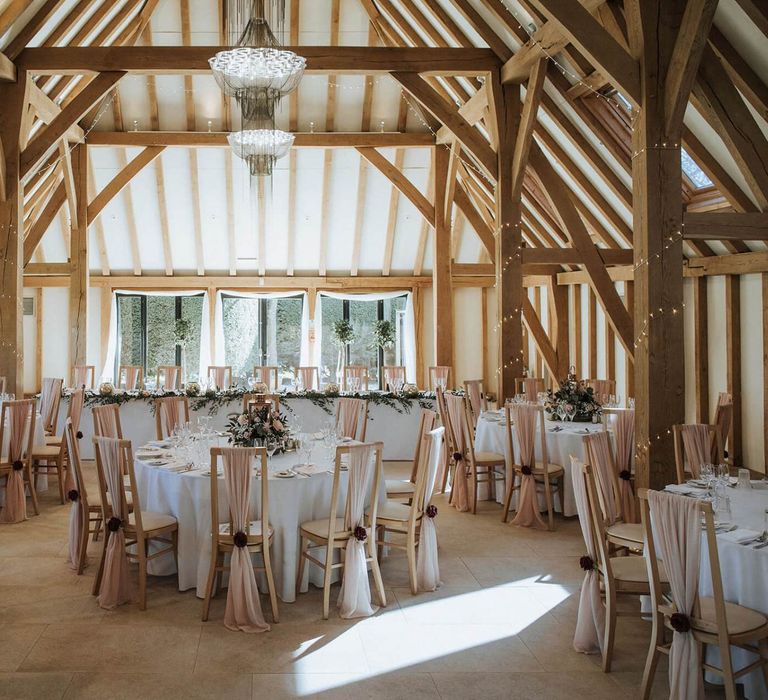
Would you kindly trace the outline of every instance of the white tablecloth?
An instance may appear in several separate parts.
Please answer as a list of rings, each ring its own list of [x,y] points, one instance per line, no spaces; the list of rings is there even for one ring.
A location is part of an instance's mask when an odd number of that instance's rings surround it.
[[[196,589],[197,597],[204,597],[211,555],[210,490],[210,477],[199,471],[177,473],[136,460],[136,474],[142,510],[170,514],[177,518],[179,525],[178,559],[179,563],[178,580],[179,590]],[[331,495],[333,476],[325,470],[331,468],[331,452],[318,445],[313,452],[312,461],[322,471],[309,477],[299,476],[287,479],[270,476],[269,485],[270,523],[274,529],[272,558],[277,594],[285,602],[293,602],[295,598],[300,523],[327,517]],[[169,554],[150,563],[149,574],[170,575],[176,571],[173,557]],[[296,452],[273,456],[270,471],[286,469],[301,461]],[[308,561],[300,590],[307,591],[308,581],[322,587],[322,570]],[[260,515],[261,483],[255,478],[251,489],[252,517]],[[338,498],[339,514],[343,515],[347,486],[347,474],[342,471]],[[223,477],[219,477],[220,514],[227,513]],[[386,489],[383,481],[378,495],[380,504],[386,500]],[[258,579],[261,592],[266,590],[264,576]]]
[[[603,426],[586,423],[557,422],[545,420],[548,459],[550,463],[564,467],[563,488],[563,504],[556,497],[555,502],[556,510],[567,516],[577,516],[577,511],[572,486],[570,464],[570,454],[580,458],[584,458],[583,438],[588,432],[599,432]],[[479,418],[476,431],[475,444],[476,451],[490,451],[505,455],[510,464],[513,457],[507,453],[506,426],[502,419],[494,413],[486,413]],[[536,448],[536,460],[542,460],[540,435],[537,429]],[[520,449],[513,429],[513,438],[515,450]],[[504,494],[499,494],[499,500],[503,502]]]
[[[384,441],[383,460],[412,460],[418,431],[420,407],[417,400],[411,400],[409,413],[400,413],[389,406],[369,404],[369,417],[367,426],[366,441]],[[126,401],[120,407],[120,416],[124,437],[132,441],[135,448],[156,438],[155,420],[149,401],[137,400]],[[281,401],[281,410],[287,417],[289,426],[295,426],[299,420],[303,430],[315,432],[334,418],[308,399],[294,398]],[[94,459],[92,439],[93,433],[93,421],[91,409],[84,406],[80,428],[84,436],[80,443],[81,458]],[[220,406],[211,421],[213,429],[223,429],[226,424],[228,414],[242,411],[242,399],[237,399]],[[190,417],[193,422],[197,415],[211,415],[207,408],[199,413],[190,409]],[[62,432],[66,416],[60,416],[58,434]],[[334,415],[336,399],[332,399],[330,408]]]

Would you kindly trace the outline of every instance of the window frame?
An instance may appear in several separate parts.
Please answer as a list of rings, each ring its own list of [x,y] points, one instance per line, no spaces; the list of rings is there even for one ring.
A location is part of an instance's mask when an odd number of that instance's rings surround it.
[[[122,363],[122,354],[119,342],[121,335],[121,323],[120,304],[122,299],[140,299],[141,341],[141,364],[145,378],[149,376],[148,372],[147,361],[148,354],[147,301],[150,296],[162,297],[167,295],[159,295],[115,292],[116,301],[117,323],[116,327],[117,335],[117,343],[115,355],[115,377],[119,376],[119,368]],[[204,297],[204,292],[199,294],[185,295],[176,295],[171,297],[174,301],[174,322],[183,318],[183,298]],[[181,364],[181,346],[174,344],[174,361],[177,366]]]

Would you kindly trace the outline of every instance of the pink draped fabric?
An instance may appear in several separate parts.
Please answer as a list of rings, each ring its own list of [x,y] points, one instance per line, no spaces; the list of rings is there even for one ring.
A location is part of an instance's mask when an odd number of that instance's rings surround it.
[[[130,391],[138,388],[137,386],[140,369],[139,367],[132,366],[124,367],[125,371],[125,388]]]
[[[637,515],[635,497],[630,479],[622,477],[622,472],[626,472],[625,476],[631,473],[632,463],[632,449],[634,441],[634,425],[635,413],[634,409],[626,409],[613,414],[613,426],[616,448],[616,467],[619,471],[619,492],[621,511],[624,522],[631,523],[639,522]]]
[[[270,629],[263,616],[249,548],[235,545],[231,554],[229,579],[224,624],[229,630],[255,633],[266,631]],[[250,499],[252,454],[249,450],[241,448],[222,448],[223,471],[233,533],[245,533],[250,517],[249,511]],[[268,533],[264,532],[264,548],[269,546]]]
[[[79,463],[79,450],[76,439],[72,439],[74,435],[74,429],[66,428],[64,435],[66,440],[69,457],[69,462],[67,490],[70,497],[70,508],[68,538],[68,565],[74,570],[78,570],[82,534],[86,515],[82,497],[83,492],[82,485],[79,483],[75,463]],[[72,499],[73,494],[73,490],[77,496]]]
[[[467,391],[473,415],[475,419],[480,415],[482,408],[482,394],[480,384],[474,381],[471,381],[466,383]]]
[[[69,417],[72,422],[73,429],[76,434],[80,427],[80,423],[84,401],[84,389],[75,390],[70,397],[70,408]]]
[[[668,493],[648,490],[648,500],[654,537],[669,580],[672,601],[678,613],[691,617],[698,589],[701,553],[701,521],[698,500]],[[699,700],[704,697],[698,645],[692,633],[674,631],[669,659],[669,675],[670,697],[680,700]]]
[[[538,393],[543,390],[543,381],[539,378],[523,378],[523,391],[526,401],[537,402],[538,398]]]
[[[401,366],[392,366],[386,368],[384,371],[385,385],[391,389],[394,381],[399,380],[405,381],[405,368]]]
[[[437,473],[441,459],[442,445],[445,429],[441,427],[431,431],[429,459],[425,479],[425,489],[420,507],[422,512],[417,559],[417,590],[434,591],[441,585],[439,567],[437,534],[434,518],[428,514],[428,510],[434,490]]]
[[[305,390],[310,390],[314,388],[316,371],[316,367],[299,367],[299,376],[302,385]]]
[[[719,395],[716,409],[714,422],[719,432],[724,447],[728,439],[731,427],[733,412],[733,400],[731,394],[722,391]],[[712,446],[712,452],[711,461],[714,463],[719,461],[718,446],[716,441]]]
[[[451,427],[451,431],[455,439],[454,454],[455,465],[454,478],[452,486],[452,505],[461,512],[469,511],[469,500],[467,478],[467,468],[465,456],[467,447],[464,426],[465,417],[464,412],[464,398],[451,394],[445,394],[444,398]]]
[[[535,469],[535,454],[536,424],[540,409],[536,406],[521,404],[513,406],[512,411],[515,430],[517,434],[520,453],[520,465],[524,468]],[[538,527],[547,530],[547,526],[541,517],[539,509],[535,478],[532,473],[527,474],[523,473],[521,477],[521,486],[518,501],[517,512],[511,524],[526,527]]]
[[[91,368],[87,366],[78,366],[74,368],[73,377],[73,384],[75,389],[83,388],[92,389],[92,375]]]
[[[226,380],[227,372],[227,367],[219,366],[209,368],[209,376],[212,376],[214,382],[218,390],[223,390],[228,388]]]
[[[601,599],[599,575],[595,569],[586,571],[581,590],[573,643],[573,648],[578,652],[588,654],[601,653],[605,624],[605,609]],[[583,465],[581,461],[572,456],[571,461],[572,485],[580,525],[588,556],[593,562],[597,560],[597,549],[590,523],[590,517]]]
[[[613,462],[610,449],[609,437],[607,432],[600,432],[584,437],[589,447],[587,458],[592,464],[602,499],[602,504],[605,511],[603,515],[607,525],[612,525],[618,520],[619,511],[615,496],[613,469]]]
[[[96,435],[113,438],[119,438],[118,431],[116,412],[112,406],[105,406],[103,407],[95,407],[92,412],[94,422],[94,426]]]
[[[337,409],[336,428],[337,432],[340,436],[354,439],[358,439],[358,427],[362,410],[363,401],[359,399],[344,398],[340,398]]]
[[[42,388],[40,400],[40,411],[43,422],[43,426],[45,430],[54,429],[53,422],[53,414],[55,406],[55,397],[60,393],[63,382],[61,379],[53,378],[44,378]]]
[[[161,405],[163,410],[163,416],[165,420],[166,433],[170,436],[176,428],[181,425],[181,420],[180,409],[181,401],[173,398],[161,401]]]
[[[710,456],[710,437],[709,426],[704,424],[688,424],[681,427],[681,434],[683,442],[685,456],[693,478],[699,478],[701,465],[709,462]]]
[[[269,368],[263,367],[254,367],[254,378],[257,383],[265,383],[270,391],[277,389],[274,373]]]
[[[27,520],[25,488],[23,473],[23,469],[16,469],[13,465],[24,460],[31,426],[31,413],[29,404],[8,402],[7,409],[8,423],[6,427],[10,432],[8,446],[8,463],[12,466],[6,481],[5,503],[0,515],[0,523],[17,523]]]
[[[364,377],[366,373],[365,369],[360,367],[345,367],[345,372],[346,382],[349,387],[350,383],[350,379],[359,380],[359,390],[365,391],[368,387],[363,386]]]
[[[612,380],[602,379],[592,379],[589,383],[593,391],[594,396],[600,403],[604,403],[608,401],[610,395],[614,393],[614,388],[615,384]]]
[[[353,532],[348,541],[346,547],[342,582],[338,603],[340,617],[348,619],[373,615],[377,608],[372,605],[368,576],[364,541],[357,538],[354,533],[357,528],[364,527],[369,538],[373,535],[370,528],[365,528],[365,505],[366,494],[370,492],[375,469],[373,448],[368,444],[351,449],[349,453],[348,487],[344,523],[345,529]]]
[[[129,564],[125,546],[124,526],[128,524],[128,511],[125,504],[126,500],[121,494],[124,487],[119,440],[107,437],[96,437],[96,444],[99,451],[105,484],[112,508],[112,517],[106,525],[108,539],[103,572],[98,599],[99,606],[104,609],[112,609],[131,600],[128,573]]]
[[[448,377],[450,368],[446,366],[439,366],[431,368],[432,379],[434,386],[439,386],[445,390],[447,387]]]

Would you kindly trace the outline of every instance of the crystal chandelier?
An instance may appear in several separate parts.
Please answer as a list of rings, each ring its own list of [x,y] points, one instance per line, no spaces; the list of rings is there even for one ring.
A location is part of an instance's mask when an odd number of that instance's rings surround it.
[[[280,30],[284,20],[285,0],[228,0],[226,8],[229,39],[233,48],[219,52],[208,61],[215,79],[224,94],[235,99],[241,111],[242,125],[241,131],[231,134],[228,139],[233,152],[247,162],[251,176],[270,176],[277,159],[286,155],[293,142],[293,136],[275,128],[275,110],[283,97],[297,88],[306,67],[306,60],[293,52],[283,49],[269,25],[268,15]]]

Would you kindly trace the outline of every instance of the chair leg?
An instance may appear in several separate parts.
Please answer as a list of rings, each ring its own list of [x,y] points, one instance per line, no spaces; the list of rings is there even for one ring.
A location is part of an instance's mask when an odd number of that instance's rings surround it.
[[[662,616],[654,611],[653,616],[651,639],[641,684],[640,697],[644,700],[649,700],[660,654],[659,647],[664,643],[664,629]]]
[[[100,514],[95,520],[95,525],[92,538],[92,542],[96,542],[98,541],[102,526],[102,519]]]
[[[514,491],[515,479],[514,469],[508,481],[504,503],[502,518],[502,523],[507,523],[509,520],[509,512],[511,507],[511,503]]]
[[[33,480],[31,471],[31,467],[26,467],[27,475],[27,484],[29,488],[31,501],[33,506],[34,514],[39,516],[39,506],[38,502],[36,489],[33,485]]]
[[[761,669],[763,674],[765,686],[768,687],[768,639],[763,639],[758,642],[758,647],[760,651],[760,655],[763,661]]]
[[[203,607],[202,620],[204,622],[208,620],[211,601],[213,594],[215,580],[218,555],[217,548],[217,543],[213,541],[212,545],[213,549],[212,550],[211,559],[207,581]]]
[[[323,619],[328,619],[330,610],[330,593],[333,557],[334,551],[330,541],[326,548],[326,560],[324,570],[323,597]]]
[[[544,482],[545,496],[545,501],[547,509],[548,517],[548,528],[551,532],[554,528],[553,505],[552,498],[552,494],[551,485],[547,477]],[[545,465],[545,469],[548,467]]]
[[[308,541],[302,536],[300,539],[299,555],[298,568],[296,583],[296,595],[300,592],[302,583],[305,564],[305,553],[308,546]]]
[[[103,539],[102,548],[100,558],[99,565],[92,589],[92,595],[97,596],[99,593],[105,562],[107,543],[108,545],[109,536],[108,531],[105,531],[105,535]]]
[[[270,548],[271,544],[268,537],[262,544],[262,551],[264,562],[265,571],[272,612],[273,622],[278,623],[279,619],[278,604],[272,568]]]
[[[62,505],[65,504],[65,492],[64,473],[62,460],[61,453],[57,456],[55,464],[57,472],[58,484],[60,496],[60,501]]]
[[[137,542],[136,546],[137,550],[139,569],[139,606],[142,611],[146,610],[146,596],[147,574],[147,560],[146,558],[148,545],[148,541],[142,537],[137,537]]]
[[[719,645],[721,661],[722,674],[724,685],[726,700],[736,700],[737,697],[735,683],[735,679],[733,673],[733,666],[731,656],[731,647],[727,640],[722,640]],[[699,650],[700,660],[704,661],[705,650],[702,645],[699,645]]]
[[[375,539],[377,544],[377,556],[380,561],[383,558],[385,542],[386,542],[386,527],[381,525],[377,525],[376,530],[376,535]]]
[[[409,531],[407,534],[407,550],[409,574],[410,586],[412,595],[416,595],[418,591],[417,572],[416,543],[416,533]]]
[[[87,509],[83,509],[81,526],[80,541],[78,547],[78,561],[77,574],[82,575],[86,566],[87,558],[87,550],[89,531],[89,515]]]
[[[171,537],[172,543],[173,553],[175,564],[177,571],[177,580],[178,578],[179,567],[178,562],[178,529],[176,529],[171,532]]]
[[[470,475],[472,483],[471,502],[471,511],[473,515],[476,514],[478,495],[478,474],[476,466],[472,466]]]
[[[603,656],[602,671],[609,674],[611,670],[612,657],[615,640],[615,635],[617,616],[615,592],[611,590],[606,592],[605,632],[603,648]]]
[[[386,597],[382,578],[378,561],[376,557],[376,548],[374,542],[369,542],[369,555],[371,558],[371,568],[381,607],[386,607]]]

